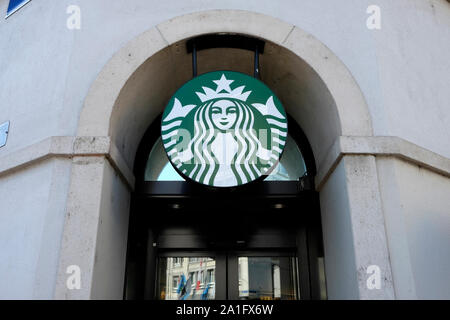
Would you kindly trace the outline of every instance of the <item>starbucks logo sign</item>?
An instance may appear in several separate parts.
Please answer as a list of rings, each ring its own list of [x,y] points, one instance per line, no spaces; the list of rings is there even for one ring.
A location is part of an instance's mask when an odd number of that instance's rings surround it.
[[[182,86],[170,100],[163,113],[161,130],[164,147],[171,163],[181,175],[202,184],[217,187],[229,187],[241,185],[267,176],[277,164],[283,151],[287,136],[287,117],[281,102],[267,86],[257,79],[238,72],[224,71],[217,71],[204,74],[193,79]]]

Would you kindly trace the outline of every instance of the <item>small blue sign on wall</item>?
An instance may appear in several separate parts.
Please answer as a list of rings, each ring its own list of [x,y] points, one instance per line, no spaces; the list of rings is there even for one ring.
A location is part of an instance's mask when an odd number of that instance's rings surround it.
[[[0,147],[2,147],[7,144],[6,143],[9,130],[9,126],[10,122],[8,121],[1,124],[0,125]]]
[[[7,18],[17,11],[26,4],[32,0],[10,0],[9,3],[6,16],[5,18]]]

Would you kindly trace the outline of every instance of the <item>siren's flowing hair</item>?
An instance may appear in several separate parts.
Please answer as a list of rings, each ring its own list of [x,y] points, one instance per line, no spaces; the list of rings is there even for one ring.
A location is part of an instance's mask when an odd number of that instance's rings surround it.
[[[254,113],[250,107],[238,100],[232,99],[226,99],[232,102],[237,108],[237,118],[233,129],[230,130],[233,134],[238,144],[238,150],[232,161],[231,168],[239,185],[256,179],[261,173],[256,164],[257,159],[256,155],[258,150],[259,141],[253,128],[255,120]],[[203,103],[196,111],[194,117],[194,135],[188,147],[192,152],[195,166],[189,174],[189,177],[202,183],[214,185],[214,179],[219,169],[220,164],[218,160],[211,151],[211,145],[216,136],[216,129],[212,121],[210,114],[210,110],[212,105],[215,101]]]

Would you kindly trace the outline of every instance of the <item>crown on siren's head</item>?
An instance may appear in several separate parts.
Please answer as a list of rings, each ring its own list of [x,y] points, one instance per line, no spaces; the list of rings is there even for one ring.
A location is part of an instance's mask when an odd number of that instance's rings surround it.
[[[235,81],[226,79],[225,75],[223,73],[219,80],[212,80],[217,86],[216,90],[209,88],[204,86],[202,87],[204,92],[196,92],[197,96],[198,96],[202,103],[213,99],[222,98],[231,98],[240,100],[245,102],[252,91],[243,92],[245,86],[241,86],[236,88],[232,90],[230,87],[230,84]]]

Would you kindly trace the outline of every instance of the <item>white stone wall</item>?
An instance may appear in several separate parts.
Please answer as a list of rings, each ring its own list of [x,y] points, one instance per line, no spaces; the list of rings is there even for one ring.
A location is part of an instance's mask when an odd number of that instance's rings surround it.
[[[216,9],[240,9],[262,13],[293,24],[312,34],[331,49],[351,71],[362,90],[370,108],[375,134],[399,136],[444,156],[450,157],[450,131],[447,126],[450,115],[449,100],[450,64],[444,53],[449,51],[450,23],[450,5],[444,0],[379,0],[337,1],[329,0],[307,1],[156,1],[138,0],[126,1],[41,0],[31,2],[7,20],[0,19],[0,73],[2,113],[0,121],[11,119],[11,132],[8,144],[0,154],[17,149],[51,136],[75,135],[78,117],[89,87],[101,69],[114,53],[139,34],[170,18],[192,12]],[[81,30],[67,30],[66,25],[66,7],[72,4],[80,5],[82,19]],[[381,9],[381,30],[368,30],[366,26],[367,6],[377,3]],[[6,12],[7,0],[0,2],[0,12]]]
[[[214,9],[241,9],[269,15],[305,30],[326,45],[349,69],[366,99],[375,136],[397,136],[445,157],[450,158],[450,61],[447,54],[450,50],[450,4],[444,0],[358,0],[336,1],[332,0],[302,1],[224,1],[72,0],[34,0],[7,19],[0,19],[0,122],[11,121],[7,145],[0,149],[0,168],[8,155],[52,136],[75,136],[82,107],[90,87],[108,60],[128,42],[158,24],[183,14]],[[71,173],[71,160],[61,158],[42,161],[0,175],[0,298],[50,298],[54,296],[58,261]],[[376,160],[387,233],[389,251],[396,297],[431,298],[450,297],[448,278],[443,277],[450,263],[450,257],[445,250],[450,244],[447,228],[450,206],[448,200],[449,178],[390,158]],[[367,7],[375,3],[381,7],[381,30],[366,29]],[[81,7],[81,30],[66,29],[67,6],[73,4]],[[329,182],[338,184],[341,174],[345,174],[342,163]],[[5,13],[8,1],[0,0],[0,11]],[[122,182],[114,182],[116,188],[123,188]],[[352,297],[353,291],[342,297]],[[416,190],[417,184],[425,187]],[[126,199],[120,205],[126,207]],[[328,264],[327,271],[333,272]]]
[[[450,242],[450,182],[447,178],[401,160],[383,157],[376,160],[379,174],[380,188],[382,194],[393,276],[397,297],[401,299],[450,299],[450,292],[448,272],[450,265],[450,251],[448,250]]]
[[[51,298],[55,288],[59,254],[65,216],[65,209],[70,177],[70,161],[63,159],[53,159],[33,165],[20,172],[1,177],[0,182],[0,283],[0,299],[32,299]]]

